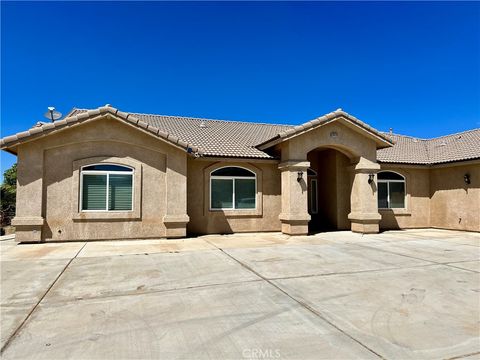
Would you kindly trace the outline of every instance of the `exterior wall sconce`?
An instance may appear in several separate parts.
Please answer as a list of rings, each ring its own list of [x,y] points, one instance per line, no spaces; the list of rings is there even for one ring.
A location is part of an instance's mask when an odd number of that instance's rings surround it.
[[[371,184],[374,180],[374,176],[376,175],[372,174],[369,174],[368,179],[368,183]]]
[[[471,183],[470,176],[468,173],[464,175],[464,181],[466,184],[470,184]]]
[[[298,171],[297,176],[297,182],[300,182],[302,180],[303,176],[303,171]]]

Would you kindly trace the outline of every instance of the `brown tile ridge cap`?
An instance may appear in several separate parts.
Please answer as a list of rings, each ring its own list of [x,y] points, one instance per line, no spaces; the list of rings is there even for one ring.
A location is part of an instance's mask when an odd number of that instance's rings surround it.
[[[275,136],[255,146],[261,146],[266,144],[274,140],[279,139],[284,139],[314,127],[328,122],[332,120],[342,116],[355,123],[366,130],[372,133],[376,136],[388,143],[394,146],[394,142],[388,137],[383,134],[379,131],[353,116],[339,108],[339,109],[316,118],[279,133]]]
[[[105,105],[95,109],[88,110],[77,115],[70,115],[75,111],[71,111],[69,116],[63,119],[48,123],[40,126],[34,127],[26,131],[21,132],[0,139],[0,147],[3,148],[12,143],[15,143],[32,136],[52,131],[57,128],[61,128],[92,118],[103,115],[110,114],[116,116],[161,138],[177,146],[184,148],[187,152],[202,156],[205,151],[199,147],[184,141],[173,135],[162,131],[156,127],[152,126],[136,117],[121,111],[109,105]]]
[[[472,132],[480,131],[480,128],[475,128],[466,130],[454,133],[430,138],[422,138],[414,136],[395,133],[392,133],[391,135],[400,137],[409,138],[417,140],[425,141],[427,142],[432,140],[436,140],[444,138],[453,137]],[[383,134],[387,135],[391,134],[388,132],[384,132],[382,131]]]
[[[221,122],[230,123],[234,123],[249,124],[256,125],[277,126],[289,127],[293,127],[296,125],[288,124],[260,122],[244,120],[231,120],[221,119],[205,118],[193,116],[173,115],[155,114],[149,113],[127,112],[135,117],[136,115],[145,116],[161,117],[170,118],[176,118],[192,120],[207,121]],[[88,111],[88,109],[76,108],[74,110],[84,111]]]

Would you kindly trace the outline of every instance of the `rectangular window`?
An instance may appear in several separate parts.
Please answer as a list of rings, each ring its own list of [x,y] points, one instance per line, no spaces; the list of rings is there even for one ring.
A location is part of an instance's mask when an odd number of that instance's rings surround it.
[[[233,207],[233,179],[211,179],[211,207],[215,209],[228,209]]]
[[[210,175],[210,210],[237,210],[256,209],[256,177],[254,173],[247,169],[239,167],[223,167],[213,171]]]
[[[405,183],[403,182],[389,182],[389,202],[390,208],[404,208],[405,206]]]
[[[109,174],[109,210],[132,210],[132,175],[119,175]]]
[[[81,211],[133,211],[133,169],[117,165],[105,164],[100,164],[83,167],[81,173]]]
[[[107,175],[85,174],[83,176],[83,187],[82,210],[106,210],[106,193]]]
[[[235,209],[255,209],[255,179],[238,179],[238,178],[234,180],[235,182]]]
[[[405,208],[405,181],[378,181],[378,208],[382,209],[393,208]]]
[[[388,183],[384,182],[378,182],[378,207],[381,208],[388,208]]]

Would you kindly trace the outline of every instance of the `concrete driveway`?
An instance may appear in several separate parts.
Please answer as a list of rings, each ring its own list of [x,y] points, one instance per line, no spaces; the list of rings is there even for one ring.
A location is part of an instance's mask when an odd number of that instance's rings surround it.
[[[180,240],[154,240],[18,245],[13,241],[1,241],[1,343],[3,359],[279,359],[450,359],[455,358],[480,359],[480,252],[480,234],[437,230],[409,230],[362,236],[348,232],[325,233],[307,237],[291,237],[280,234],[243,234],[203,237]]]

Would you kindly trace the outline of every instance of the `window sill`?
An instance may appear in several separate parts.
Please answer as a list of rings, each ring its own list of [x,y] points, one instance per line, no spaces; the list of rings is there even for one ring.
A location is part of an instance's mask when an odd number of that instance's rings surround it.
[[[260,210],[258,209],[231,210],[227,209],[211,209],[208,211],[212,214],[219,213],[217,214],[222,214],[226,217],[228,218],[239,217],[245,217],[260,216],[262,215]]]
[[[73,221],[94,220],[140,220],[140,215],[138,211],[122,212],[116,212],[112,211],[110,212],[104,211],[106,212],[78,212],[73,215]]]
[[[378,209],[380,213],[386,213],[384,214],[391,213],[396,216],[411,216],[411,212],[407,209],[395,208],[385,208],[381,209]]]

